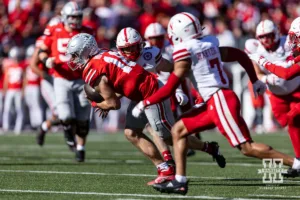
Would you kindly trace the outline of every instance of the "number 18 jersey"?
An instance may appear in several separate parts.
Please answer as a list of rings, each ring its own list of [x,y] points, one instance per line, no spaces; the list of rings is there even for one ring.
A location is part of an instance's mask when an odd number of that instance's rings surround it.
[[[207,36],[202,38],[196,39],[192,39],[178,44],[174,46],[173,58],[174,62],[186,59],[191,59],[191,69],[189,73],[189,77],[193,84],[205,101],[206,101],[216,92],[221,88],[229,88],[229,83],[228,78],[223,68],[223,65],[221,61],[221,56],[219,50],[219,42],[217,38],[213,36]]]

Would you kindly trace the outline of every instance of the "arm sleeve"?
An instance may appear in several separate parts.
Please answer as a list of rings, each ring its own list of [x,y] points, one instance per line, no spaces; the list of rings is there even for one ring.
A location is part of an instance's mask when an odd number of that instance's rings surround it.
[[[245,52],[242,51],[236,48],[230,47],[220,47],[220,51],[223,52],[222,55],[222,61],[227,62],[232,62],[237,61],[246,71],[252,83],[255,83],[258,79],[253,65],[252,62]],[[223,55],[224,54],[226,55]]]
[[[271,72],[272,73],[283,79],[287,80],[295,78],[295,77],[300,75],[300,66],[297,64],[295,64],[288,68],[285,68],[275,64],[269,62],[265,64],[265,68]]]
[[[172,73],[169,78],[166,84],[155,93],[151,96],[148,98],[144,100],[144,105],[148,106],[151,105],[158,103],[166,99],[172,95],[175,91],[179,85],[181,81],[179,77],[178,77],[173,73]]]

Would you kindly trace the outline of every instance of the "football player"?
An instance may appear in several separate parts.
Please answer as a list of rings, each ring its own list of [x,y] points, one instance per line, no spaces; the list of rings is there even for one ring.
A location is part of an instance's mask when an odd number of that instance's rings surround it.
[[[252,83],[255,94],[259,95],[263,94],[266,88],[265,84],[258,80],[251,61],[247,55],[238,49],[230,47],[219,47],[218,39],[214,36],[202,37],[202,28],[198,19],[194,15],[184,12],[175,15],[171,18],[168,27],[168,35],[174,46],[173,58],[175,63],[174,70],[165,86],[161,88],[154,94],[140,102],[137,105],[133,110],[133,115],[137,117],[150,105],[157,103],[169,97],[180,83],[183,78],[188,75],[195,87],[202,96],[205,103],[188,113],[184,114],[178,122],[172,128],[173,145],[174,149],[176,164],[176,175],[174,180],[166,183],[158,184],[154,184],[153,187],[162,192],[166,192],[186,194],[188,190],[188,185],[186,175],[186,162],[187,136],[197,131],[202,131],[216,126],[233,147],[237,147],[244,155],[261,159],[266,158],[279,158],[283,159],[283,163],[298,169],[300,168],[300,161],[273,149],[269,146],[261,143],[257,143],[252,140],[247,126],[240,113],[240,103],[235,93],[229,88],[229,84],[227,76],[224,71],[221,61],[228,62],[238,61],[246,71]]]
[[[82,32],[92,33],[94,31],[82,25],[82,10],[76,2],[67,2],[61,10],[62,23],[50,27],[45,29],[44,34],[47,37],[45,41],[45,46],[39,49],[39,58],[47,68],[53,68],[54,82],[54,88],[58,117],[60,119],[63,126],[66,140],[66,142],[71,149],[75,149],[76,155],[75,157],[78,162],[83,162],[85,158],[85,146],[86,140],[89,130],[89,123],[90,105],[85,97],[83,89],[84,82],[81,78],[81,71],[71,72],[71,71],[66,62],[69,58],[65,55],[67,44],[71,37]],[[76,141],[74,137],[74,131],[76,136]]]
[[[120,97],[125,96],[131,100],[137,102],[153,94],[162,84],[155,75],[145,70],[135,62],[129,61],[119,53],[97,48],[97,44],[93,36],[86,34],[78,34],[72,38],[68,44],[67,53],[72,58],[69,62],[69,67],[74,70],[83,70],[83,79],[100,94],[104,100],[100,103],[92,102],[92,105],[98,107],[104,115],[110,110],[116,110],[120,108]],[[127,113],[127,124],[125,132],[126,138],[131,142],[147,156],[153,163],[157,167],[159,175],[154,182],[162,182],[174,178],[174,169],[165,162],[154,144],[146,135],[142,133],[143,129],[148,121],[157,133],[167,141],[171,137],[170,133],[172,114],[168,109],[169,103],[165,101],[149,107],[146,111],[146,115],[141,118],[133,121],[133,117],[130,112]],[[222,159],[225,168],[225,160],[223,156],[219,154],[218,145],[206,144],[201,142],[193,143],[191,139],[189,145],[195,149],[205,150],[213,155],[217,159]],[[128,111],[131,111],[130,105]]]

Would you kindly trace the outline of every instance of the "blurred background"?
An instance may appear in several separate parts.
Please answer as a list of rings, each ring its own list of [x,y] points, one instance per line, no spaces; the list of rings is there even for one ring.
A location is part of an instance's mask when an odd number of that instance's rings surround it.
[[[150,23],[159,22],[166,28],[171,16],[179,12],[189,12],[197,16],[205,29],[204,34],[214,34],[219,38],[220,46],[229,46],[236,47],[243,50],[245,41],[250,38],[254,38],[257,24],[264,19],[270,19],[277,24],[282,35],[286,35],[293,19],[300,16],[300,0],[259,0],[255,1],[249,0],[135,0],[79,0],[77,1],[84,9],[83,24],[92,27],[96,30],[96,38],[100,47],[105,48],[114,48],[116,35],[122,28],[129,26],[138,29],[143,37],[146,28]],[[1,66],[0,87],[0,124],[2,125],[3,108],[5,103],[5,90],[3,90],[3,76],[6,63],[9,62],[9,54],[14,47],[18,47],[18,54],[19,58],[25,60],[30,58],[30,54],[26,55],[30,46],[35,43],[36,39],[41,36],[47,24],[52,18],[59,17],[61,8],[68,1],[46,0],[0,0],[0,62]],[[238,95],[243,104],[243,114],[249,127],[258,133],[270,133],[280,128],[272,116],[271,110],[267,98],[265,98],[263,130],[258,130],[255,121],[255,116],[247,86],[248,80],[242,68],[237,63],[226,63],[225,67],[231,80],[231,86]],[[118,111],[114,111],[110,112],[109,117],[103,121],[97,115],[91,114],[91,127],[96,129],[100,132],[115,132],[123,128],[125,120],[125,116],[128,100],[123,99],[122,108]],[[37,129],[37,126],[33,126],[29,119],[29,108],[24,100],[21,109],[13,109],[9,111],[12,118],[16,118],[19,112],[24,112],[24,116],[22,121],[22,131],[27,130]],[[51,113],[41,97],[41,105],[43,112],[43,119]],[[12,126],[16,120],[11,120]],[[16,132],[17,135],[22,132]]]

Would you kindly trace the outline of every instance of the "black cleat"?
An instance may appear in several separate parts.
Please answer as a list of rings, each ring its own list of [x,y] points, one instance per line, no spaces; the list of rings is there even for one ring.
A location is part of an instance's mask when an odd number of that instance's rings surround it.
[[[211,155],[212,155],[214,161],[216,161],[220,168],[225,168],[226,164],[226,160],[224,156],[220,153],[219,148],[219,146],[217,142],[209,142],[209,143],[212,147],[212,151]]]
[[[36,137],[36,141],[38,145],[43,146],[45,139],[45,137],[46,131],[43,130],[41,126],[40,125],[39,130]]]
[[[180,183],[174,179],[174,180],[164,183],[159,184],[155,184],[154,183],[153,188],[163,193],[173,193],[185,195],[188,191],[188,182],[184,183]]]
[[[300,169],[294,169],[290,168],[285,172],[281,173],[283,177],[290,178],[300,177]]]
[[[187,157],[190,157],[195,155],[196,153],[194,150],[190,149],[188,149],[187,152]]]
[[[76,151],[78,150],[76,150],[75,154],[75,158],[77,162],[84,162],[85,158],[85,150]]]
[[[76,148],[76,144],[75,139],[73,135],[74,134],[70,134],[65,131],[64,134],[65,141],[68,146],[70,150],[70,151],[75,152]]]

